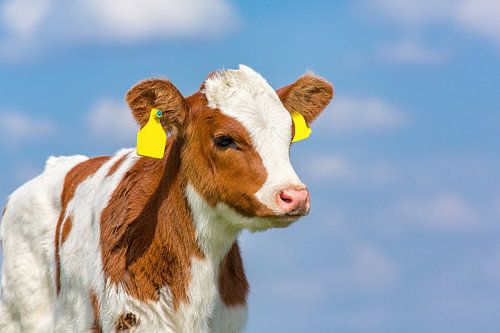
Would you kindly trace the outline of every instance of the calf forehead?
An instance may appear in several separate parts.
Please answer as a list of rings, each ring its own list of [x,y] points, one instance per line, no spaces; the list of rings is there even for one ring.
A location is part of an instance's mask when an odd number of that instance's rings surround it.
[[[291,129],[291,118],[289,113],[284,107],[275,91],[262,76],[247,66],[240,65],[239,70],[226,70],[215,74],[206,81],[204,90],[209,107],[220,110],[225,114],[238,120],[246,129],[249,133],[257,149],[264,148],[258,143],[265,142],[267,146],[272,143],[268,140],[272,138],[275,143],[283,142],[288,147],[290,141]]]

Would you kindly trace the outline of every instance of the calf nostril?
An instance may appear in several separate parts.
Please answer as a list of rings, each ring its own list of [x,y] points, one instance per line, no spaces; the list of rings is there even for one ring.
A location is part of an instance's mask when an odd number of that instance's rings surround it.
[[[293,200],[291,196],[288,195],[283,192],[281,192],[279,196],[282,201],[286,203],[292,203]]]

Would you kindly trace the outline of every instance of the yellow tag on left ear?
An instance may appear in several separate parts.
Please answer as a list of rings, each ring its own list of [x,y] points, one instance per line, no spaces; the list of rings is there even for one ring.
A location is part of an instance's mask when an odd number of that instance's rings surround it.
[[[139,130],[137,137],[137,154],[143,156],[156,158],[161,159],[164,155],[167,137],[162,125],[160,121],[163,112],[154,108],[150,111],[150,116],[148,122],[144,127]]]
[[[294,125],[295,131],[292,141],[293,142],[299,141],[308,138],[312,131],[308,126],[303,116],[298,112],[293,112],[292,115],[292,120]]]

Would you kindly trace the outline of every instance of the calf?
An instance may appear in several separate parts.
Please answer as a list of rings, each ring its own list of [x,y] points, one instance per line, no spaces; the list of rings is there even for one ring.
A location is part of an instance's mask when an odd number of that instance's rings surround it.
[[[0,307],[0,332],[240,332],[245,325],[248,288],[236,236],[244,229],[259,231],[274,227],[285,227],[309,212],[309,193],[290,164],[288,149],[295,130],[290,112],[299,112],[309,124],[322,112],[333,96],[332,85],[309,73],[275,92],[259,73],[242,65],[238,70],[225,70],[211,74],[196,94],[184,98],[171,82],[160,79],[151,79],[139,83],[128,92],[126,99],[139,126],[145,127],[153,108],[163,111],[160,121],[168,136],[164,157],[160,159],[138,156],[134,149],[121,150],[115,156],[90,158],[83,156],[49,158],[42,174],[22,186],[9,197],[0,229],[4,252],[2,284],[3,292]]]

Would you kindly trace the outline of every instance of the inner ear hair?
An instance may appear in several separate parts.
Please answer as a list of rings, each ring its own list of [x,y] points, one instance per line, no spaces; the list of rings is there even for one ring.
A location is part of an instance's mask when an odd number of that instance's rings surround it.
[[[169,126],[179,127],[183,125],[185,121],[187,109],[187,102],[179,91],[169,80],[154,78],[142,81],[130,89],[126,95],[126,100],[137,123],[142,127],[148,122],[151,109],[155,108],[163,112],[162,125]]]
[[[285,107],[290,113],[297,112],[303,115],[308,124],[312,123],[317,117],[326,107],[332,99],[334,90],[333,85],[324,79],[310,73],[307,73],[295,82],[277,90],[277,93]]]

